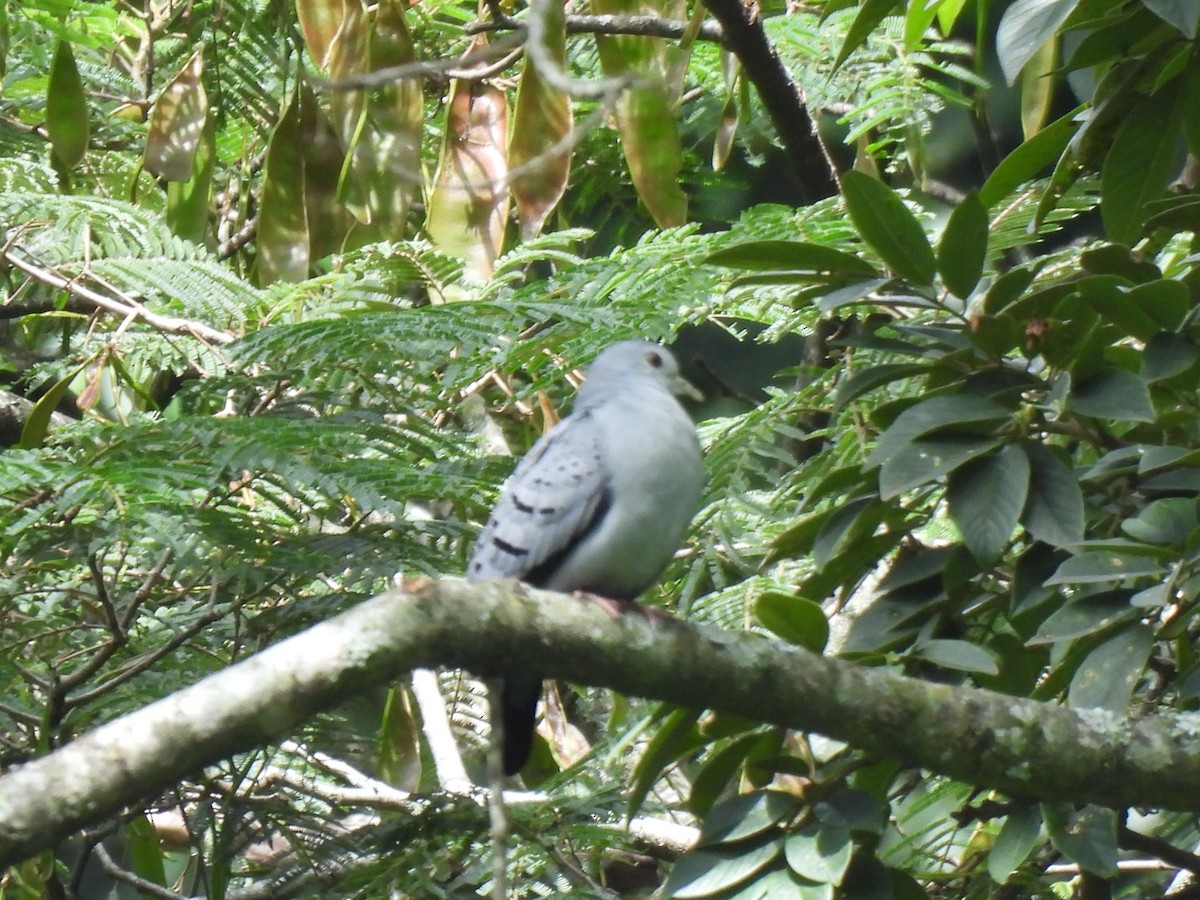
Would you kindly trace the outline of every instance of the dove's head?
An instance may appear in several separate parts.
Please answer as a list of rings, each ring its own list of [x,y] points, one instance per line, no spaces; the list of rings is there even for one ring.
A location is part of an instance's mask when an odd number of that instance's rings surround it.
[[[701,400],[703,396],[692,384],[682,377],[677,361],[667,349],[657,343],[641,341],[621,341],[607,348],[596,358],[587,370],[587,378],[581,390],[581,395],[610,390],[609,386],[630,380],[646,382],[660,385],[673,395]]]

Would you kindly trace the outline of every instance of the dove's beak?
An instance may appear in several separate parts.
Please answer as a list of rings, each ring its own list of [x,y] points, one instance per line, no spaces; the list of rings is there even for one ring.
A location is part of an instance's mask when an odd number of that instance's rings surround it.
[[[697,402],[701,402],[705,400],[705,395],[693,384],[682,377],[678,377],[672,386],[674,394],[679,397],[685,397]]]

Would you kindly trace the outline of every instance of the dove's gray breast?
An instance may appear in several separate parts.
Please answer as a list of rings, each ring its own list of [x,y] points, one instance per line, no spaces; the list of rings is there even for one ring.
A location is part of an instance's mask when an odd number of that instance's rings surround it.
[[[512,577],[536,587],[565,591],[586,591],[617,600],[631,600],[650,587],[673,557],[699,504],[704,480],[701,453],[694,425],[674,395],[693,389],[680,377],[674,358],[663,347],[645,342],[622,342],[611,347],[595,360],[577,397],[574,411],[540,439],[513,473],[476,545],[466,573],[471,580]],[[506,684],[506,703],[523,713],[508,718],[507,731],[531,732],[536,695],[523,678],[518,692]],[[510,772],[524,763],[506,750],[506,767]]]

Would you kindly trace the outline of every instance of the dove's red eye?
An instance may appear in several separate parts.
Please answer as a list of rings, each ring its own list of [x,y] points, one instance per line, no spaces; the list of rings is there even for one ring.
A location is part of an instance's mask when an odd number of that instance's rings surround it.
[[[646,359],[647,363],[654,369],[661,368],[663,364],[663,360],[660,354],[653,352],[647,354]]]

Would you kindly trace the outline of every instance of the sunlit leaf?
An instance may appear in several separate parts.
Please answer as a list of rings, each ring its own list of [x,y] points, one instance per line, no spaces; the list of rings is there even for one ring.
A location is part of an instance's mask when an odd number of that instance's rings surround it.
[[[55,50],[49,76],[46,98],[46,127],[55,157],[65,169],[72,169],[82,161],[88,146],[90,129],[87,99],[70,43],[60,39]]]
[[[508,150],[509,164],[513,170],[523,170],[512,178],[511,189],[516,206],[523,239],[528,240],[540,233],[546,218],[559,202],[566,188],[571,165],[572,104],[568,94],[550,84],[539,72],[532,56],[527,54],[518,89]],[[565,11],[561,3],[544,3],[530,13],[544,15],[543,32],[547,37],[546,56],[555,64],[565,70],[566,50]]]
[[[208,100],[203,81],[203,48],[199,48],[161,93],[151,111],[143,160],[147,170],[170,182],[187,182],[193,175],[193,164],[208,116]]]

